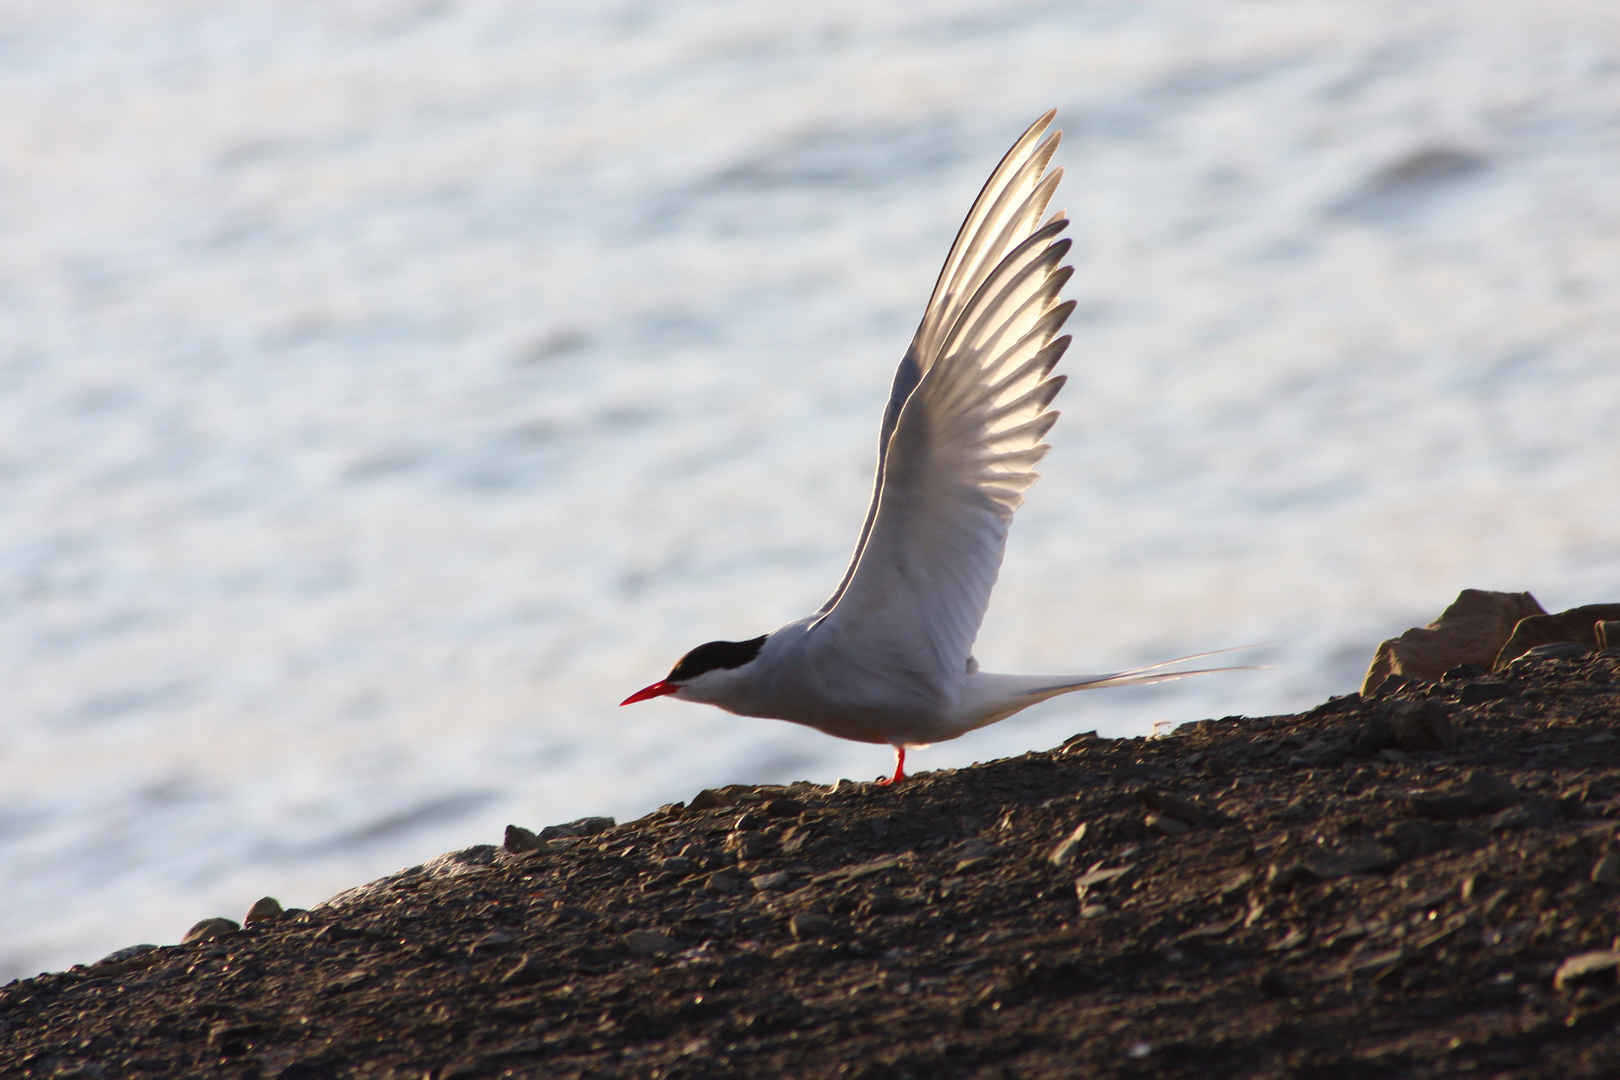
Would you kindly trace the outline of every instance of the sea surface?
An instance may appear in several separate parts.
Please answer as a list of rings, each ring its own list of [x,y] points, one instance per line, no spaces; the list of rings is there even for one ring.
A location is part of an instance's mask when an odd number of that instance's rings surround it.
[[[818,606],[838,580],[865,507],[886,389],[959,221],[1006,145],[1046,107],[1059,108],[1077,302],[1054,448],[1017,522],[977,654],[987,670],[1084,673],[1259,642],[1261,670],[1065,698],[910,759],[922,771],[1048,747],[1081,730],[1135,736],[1199,718],[1290,711],[1354,689],[1377,641],[1432,618],[1464,587],[1532,591],[1548,609],[1620,598],[1620,12],[1609,0],[1448,0],[729,2],[0,1],[0,979],[58,968],[137,942],[173,943],[200,917],[241,915],[262,894],[299,906],[444,851],[592,813],[632,817],[713,784],[877,777],[887,751],[667,700],[617,707],[696,643],[753,636]]]

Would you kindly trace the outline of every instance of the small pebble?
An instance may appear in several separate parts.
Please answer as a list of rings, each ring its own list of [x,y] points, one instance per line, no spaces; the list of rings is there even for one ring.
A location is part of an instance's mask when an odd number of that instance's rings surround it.
[[[254,903],[247,912],[244,921],[246,925],[277,920],[283,916],[284,912],[279,902],[274,897],[264,897]]]
[[[1079,825],[1062,841],[1051,851],[1047,860],[1056,866],[1062,866],[1068,863],[1072,858],[1087,830],[1087,822]]]
[[[240,930],[241,926],[233,920],[219,917],[202,920],[192,926],[182,939],[182,943],[211,940]]]
[[[1590,879],[1595,883],[1602,884],[1620,884],[1620,851],[1611,848],[1603,853],[1593,868]]]

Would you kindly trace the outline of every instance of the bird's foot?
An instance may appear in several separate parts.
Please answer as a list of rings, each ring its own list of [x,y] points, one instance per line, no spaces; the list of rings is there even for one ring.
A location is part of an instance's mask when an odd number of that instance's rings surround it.
[[[904,768],[906,748],[902,746],[896,746],[896,762],[893,775],[886,779],[881,779],[876,782],[881,786],[898,785],[905,780]]]

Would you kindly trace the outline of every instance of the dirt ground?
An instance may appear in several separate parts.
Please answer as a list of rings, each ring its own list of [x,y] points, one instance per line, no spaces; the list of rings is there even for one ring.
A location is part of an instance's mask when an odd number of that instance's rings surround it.
[[[123,951],[106,961],[0,988],[0,1075],[7,1077],[457,1078],[496,1077],[796,1078],[1351,1077],[1620,1077],[1620,994],[1615,979],[1620,890],[1620,650],[1568,658],[1525,657],[1497,675],[1461,668],[1439,684],[1386,685],[1377,698],[1340,697],[1302,715],[1201,721],[1164,738],[1111,741],[1078,735],[1060,748],[956,771],[921,774],[896,789],[867,783],[717,791],[624,825],[591,820],[465,851],[349,892],[311,912],[288,912],[178,946]]]

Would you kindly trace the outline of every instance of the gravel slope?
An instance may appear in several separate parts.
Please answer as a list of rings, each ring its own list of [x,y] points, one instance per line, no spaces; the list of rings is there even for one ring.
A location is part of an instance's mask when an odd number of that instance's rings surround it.
[[[1461,671],[1445,682],[1332,700],[1303,715],[1203,721],[1162,739],[1106,740],[1081,734],[1056,750],[918,777],[896,790],[868,784],[715,791],[625,825],[592,820],[537,836],[511,829],[507,845],[474,847],[333,898],[329,903],[190,942],[10,984],[0,992],[0,1074],[29,1077],[209,1076],[295,1080],[331,1077],[1075,1077],[1608,1077],[1620,1072],[1620,1003],[1610,946],[1620,928],[1620,858],[1613,847],[1620,792],[1620,650],[1567,658],[1528,657],[1495,676]]]

